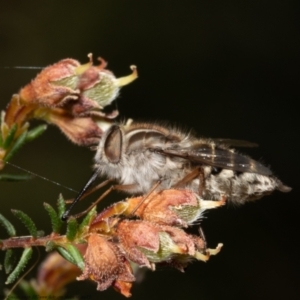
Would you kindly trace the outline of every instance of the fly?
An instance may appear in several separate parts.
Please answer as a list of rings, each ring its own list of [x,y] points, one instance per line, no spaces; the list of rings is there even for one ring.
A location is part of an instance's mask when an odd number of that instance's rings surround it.
[[[131,123],[124,125],[114,125],[109,128],[100,140],[94,159],[94,173],[64,215],[63,220],[67,219],[73,206],[86,192],[97,178],[104,176],[116,182],[119,186],[109,189],[119,189],[133,195],[146,195],[154,190],[158,191],[172,188],[187,189],[196,193],[205,200],[219,200],[224,195],[229,202],[236,204],[242,204],[249,201],[258,199],[276,190],[287,193],[291,189],[274,176],[270,169],[259,162],[245,155],[238,153],[231,145],[239,144],[243,146],[243,142],[239,142],[235,140],[216,140],[197,137],[177,129],[152,123]],[[251,147],[256,144],[248,143]]]

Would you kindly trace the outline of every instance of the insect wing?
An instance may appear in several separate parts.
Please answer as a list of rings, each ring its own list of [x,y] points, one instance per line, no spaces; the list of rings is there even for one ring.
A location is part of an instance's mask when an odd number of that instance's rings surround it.
[[[163,154],[168,155],[175,157],[179,157],[187,159],[192,162],[221,168],[226,169],[242,172],[256,173],[267,176],[273,174],[268,168],[264,166],[260,163],[246,156],[236,153],[229,149],[225,149],[213,147],[209,145],[203,145],[193,149],[189,148],[173,149],[169,148],[162,150]]]
[[[246,147],[251,148],[258,147],[258,144],[256,143],[251,142],[244,140],[233,139],[219,138],[212,138],[214,139],[210,139],[217,144],[221,144],[226,145],[230,147]]]

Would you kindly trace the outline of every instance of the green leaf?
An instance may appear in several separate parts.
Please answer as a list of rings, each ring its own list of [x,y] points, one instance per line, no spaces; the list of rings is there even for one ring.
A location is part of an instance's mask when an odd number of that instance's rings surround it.
[[[85,229],[85,227],[88,227],[91,223],[92,221],[95,217],[97,213],[96,208],[95,206],[94,209],[93,207],[85,217],[79,226],[78,231],[80,235],[82,234]]]
[[[50,217],[52,226],[52,229],[54,233],[59,233],[61,229],[63,223],[61,219],[58,215],[54,209],[50,204],[46,203],[44,203],[44,207],[48,213]]]
[[[67,225],[67,231],[66,236],[69,241],[73,241],[75,239],[78,229],[78,224],[75,218],[74,217],[70,217],[68,220]]]
[[[46,252],[50,252],[54,250],[55,248],[56,250],[56,246],[55,242],[51,241],[48,241],[45,246],[45,250]]]
[[[75,265],[77,265],[83,272],[84,268],[84,261],[82,256],[78,249],[78,248],[71,244],[68,244],[67,247],[68,252],[69,252],[75,261]]]
[[[34,238],[36,238],[38,235],[37,227],[36,226],[32,220],[28,215],[21,211],[19,210],[15,210],[13,209],[11,210],[14,215],[15,216],[25,225],[28,230],[30,234]]]
[[[8,249],[5,254],[4,265],[5,273],[8,274],[12,271],[14,267],[16,262],[16,258],[15,253],[12,249]]]
[[[47,128],[47,125],[45,124],[41,124],[43,125],[40,125],[29,131],[28,132],[26,138],[26,142],[32,141],[33,140],[40,136],[40,135],[44,133]]]
[[[26,174],[0,174],[0,181],[8,181],[12,182],[23,181],[29,180],[33,178],[33,176]]]
[[[57,199],[58,215],[60,219],[64,213],[66,209],[65,201],[62,195],[63,194],[60,194],[58,200]]]
[[[1,214],[0,215],[0,224],[5,228],[7,232],[10,237],[16,236],[16,231],[13,225]]]
[[[22,133],[14,143],[10,150],[4,158],[3,160],[5,161],[9,161],[12,157],[23,145],[26,141],[27,132],[25,131],[26,132]]]
[[[14,282],[20,275],[20,274],[23,270],[30,259],[33,251],[31,247],[30,248],[26,248],[24,249],[21,257],[17,265],[13,271],[8,277],[5,283],[8,284],[10,284]]]
[[[13,124],[10,130],[9,131],[7,136],[3,143],[3,147],[4,149],[8,149],[10,146],[14,138],[14,136],[17,130],[17,124]]]
[[[62,247],[58,246],[56,249],[62,257],[71,263],[76,265],[76,262],[72,255],[69,252],[69,251]]]

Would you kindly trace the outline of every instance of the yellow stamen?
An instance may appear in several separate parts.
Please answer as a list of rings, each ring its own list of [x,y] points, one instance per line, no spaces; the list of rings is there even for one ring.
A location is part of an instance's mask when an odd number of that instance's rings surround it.
[[[122,86],[126,85],[130,83],[136,79],[138,77],[137,68],[137,67],[133,65],[131,66],[130,67],[133,72],[129,75],[124,77],[118,78],[117,77],[116,82],[117,86],[121,87]]]
[[[77,75],[81,75],[82,74],[93,65],[92,58],[92,53],[89,53],[88,55],[89,61],[88,63],[81,65],[80,66],[76,68],[75,72]]]

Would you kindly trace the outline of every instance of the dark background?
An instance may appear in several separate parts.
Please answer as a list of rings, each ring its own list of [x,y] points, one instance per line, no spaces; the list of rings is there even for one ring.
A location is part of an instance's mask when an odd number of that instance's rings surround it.
[[[299,299],[299,189],[299,87],[299,1],[262,0],[258,1],[139,1],[127,0],[97,1],[1,1],[0,20],[0,98],[2,110],[14,94],[35,76],[38,71],[7,69],[1,68],[7,66],[46,66],[64,58],[70,57],[86,63],[89,52],[107,59],[110,68],[118,77],[130,73],[129,65],[137,64],[140,78],[132,84],[122,89],[118,102],[121,117],[143,120],[164,120],[192,128],[202,136],[241,139],[257,142],[260,148],[243,150],[270,166],[273,171],[287,184],[294,188],[288,195],[277,192],[257,202],[238,207],[227,207],[207,213],[202,224],[207,236],[209,246],[215,247],[218,242],[224,242],[224,249],[207,263],[196,262],[190,265],[184,274],[168,269],[149,272],[143,283],[134,285],[132,299],[272,299]],[[89,150],[72,145],[55,127],[51,126],[42,137],[23,148],[11,162],[75,189],[80,189],[90,174],[93,154]],[[44,201],[54,204],[59,193],[63,192],[66,198],[75,196],[70,192],[38,178],[26,183],[0,183],[1,213],[13,220],[9,208],[23,209],[47,232],[51,231],[48,216],[41,206]],[[89,296],[93,299],[120,299],[124,298],[110,289],[101,293],[96,291],[94,285],[88,282],[72,284],[67,295]],[[19,234],[28,234],[23,227],[18,226]],[[6,171],[19,172],[7,166]],[[6,235],[1,230],[1,237]]]

